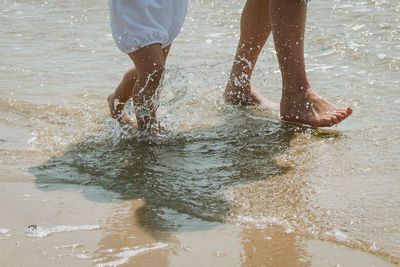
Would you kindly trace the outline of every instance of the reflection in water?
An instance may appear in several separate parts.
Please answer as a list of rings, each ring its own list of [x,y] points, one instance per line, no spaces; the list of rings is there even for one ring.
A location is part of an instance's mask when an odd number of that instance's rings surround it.
[[[280,229],[272,228],[270,229],[261,230],[253,229],[245,229],[242,234],[243,242],[244,263],[241,266],[259,266],[263,264],[266,266],[310,266],[310,262],[307,258],[309,257],[306,250],[303,249],[301,242],[294,234],[288,234]]]
[[[226,123],[218,127],[183,135],[159,144],[150,144],[135,137],[120,139],[117,144],[108,139],[99,141],[95,138],[88,138],[70,148],[66,153],[30,170],[35,176],[37,184],[50,183],[70,183],[100,186],[108,190],[118,193],[121,199],[143,199],[148,204],[139,211],[138,220],[145,226],[155,230],[172,230],[183,227],[187,229],[193,227],[197,229],[203,225],[193,218],[209,221],[223,222],[231,212],[231,204],[221,194],[224,190],[237,185],[270,178],[281,174],[287,170],[276,163],[274,159],[288,148],[295,129],[267,119],[263,120],[251,118],[246,112],[236,112],[235,116],[226,115]]]
[[[168,266],[168,245],[167,241],[168,236],[159,232],[147,234],[147,228],[137,227],[138,222],[137,218],[139,210],[147,204],[142,200],[126,200],[118,204],[119,208],[113,212],[114,216],[109,218],[104,229],[106,233],[99,242],[97,250],[93,252],[94,260],[98,266],[117,266],[128,262],[130,266]]]

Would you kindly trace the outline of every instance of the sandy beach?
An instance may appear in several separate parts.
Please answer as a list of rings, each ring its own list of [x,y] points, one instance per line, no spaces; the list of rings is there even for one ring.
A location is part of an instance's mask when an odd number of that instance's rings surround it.
[[[351,117],[336,127],[317,129],[282,122],[276,112],[256,107],[235,107],[226,104],[222,96],[228,77],[239,36],[240,15],[245,1],[189,1],[189,12],[182,31],[172,46],[160,92],[159,121],[170,133],[162,139],[148,139],[137,133],[134,128],[122,127],[110,118],[106,98],[132,62],[115,47],[110,31],[107,4],[87,1],[5,1],[0,10],[1,35],[0,94],[0,266],[326,266],[400,266],[400,130],[400,4],[398,0],[366,1],[339,0],[328,2],[314,0],[309,3],[306,33],[306,52],[307,72],[313,88],[337,106],[352,106],[354,112]],[[281,94],[281,78],[272,39],[266,44],[254,71],[254,85],[272,101],[279,102]],[[128,103],[128,113],[132,115],[132,103]]]

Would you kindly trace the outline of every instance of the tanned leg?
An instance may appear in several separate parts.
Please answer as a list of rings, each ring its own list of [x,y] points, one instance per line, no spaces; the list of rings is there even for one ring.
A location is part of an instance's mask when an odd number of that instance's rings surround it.
[[[135,107],[135,112],[139,131],[152,131],[152,127],[156,125],[156,112],[158,108],[158,96],[157,91],[163,74],[167,56],[169,51],[169,46],[165,49],[161,49],[161,44],[152,44],[129,54],[135,65],[136,66],[137,78],[136,82],[133,88],[133,92],[132,96]]]
[[[114,91],[109,95],[107,99],[110,111],[111,117],[118,120],[122,124],[129,122],[129,118],[123,115],[123,111],[127,102],[132,98],[133,92],[134,87],[137,79],[137,71],[134,63],[133,66],[129,68],[123,77],[120,83]],[[163,59],[164,65],[168,55],[171,45],[170,45],[163,49],[162,48]]]
[[[120,83],[114,91],[109,95],[107,99],[110,111],[111,117],[117,120],[122,123],[127,123],[127,118],[123,115],[123,111],[127,101],[132,97],[133,92],[133,88],[136,82],[137,76],[136,70],[135,66],[131,66],[125,74],[122,79]]]
[[[340,122],[352,113],[352,108],[338,108],[317,94],[311,87],[308,81],[305,69],[304,54],[304,37],[306,18],[307,5],[298,0],[269,0],[270,4],[270,14],[272,30],[279,63],[281,69],[283,85],[282,97],[280,105],[280,111],[282,119],[289,121],[307,124],[316,127],[331,126]]]
[[[236,53],[229,80],[227,84],[224,96],[227,101],[234,104],[251,105],[255,105],[256,104],[266,106],[272,109],[279,109],[279,105],[270,101],[262,96],[251,84],[251,77],[259,55],[270,34],[271,30],[269,16],[269,0],[247,0],[241,16],[240,37]]]

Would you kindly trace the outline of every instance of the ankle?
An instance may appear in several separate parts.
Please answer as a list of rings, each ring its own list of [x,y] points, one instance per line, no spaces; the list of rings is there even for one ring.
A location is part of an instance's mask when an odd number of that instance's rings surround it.
[[[227,90],[235,92],[241,92],[247,90],[250,86],[249,76],[243,73],[239,74],[232,74],[226,86]]]
[[[296,82],[285,83],[284,81],[283,85],[282,94],[283,97],[298,96],[305,96],[311,91],[312,91],[311,85],[307,82],[309,81],[294,81]]]

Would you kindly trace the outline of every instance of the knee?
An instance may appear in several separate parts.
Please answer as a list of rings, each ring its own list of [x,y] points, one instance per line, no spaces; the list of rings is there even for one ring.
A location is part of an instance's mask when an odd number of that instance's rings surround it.
[[[148,83],[152,83],[157,84],[159,83],[161,79],[165,69],[165,64],[160,60],[153,61],[155,60],[147,62],[146,62],[139,73],[140,79],[144,80]]]
[[[127,70],[123,78],[124,80],[129,81],[133,81],[137,79],[137,71],[135,66],[133,66]]]

